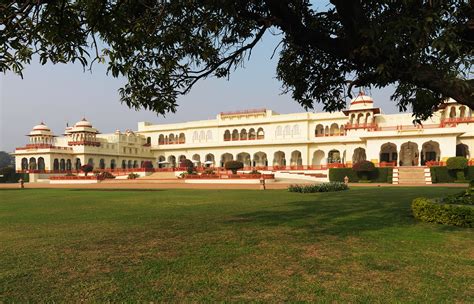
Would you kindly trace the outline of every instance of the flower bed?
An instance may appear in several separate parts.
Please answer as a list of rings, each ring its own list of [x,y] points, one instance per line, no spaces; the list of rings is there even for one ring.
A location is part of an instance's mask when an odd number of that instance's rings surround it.
[[[98,176],[93,175],[90,175],[86,176],[52,176],[51,175],[50,180],[101,180],[102,178]]]
[[[273,179],[275,178],[274,174],[219,174],[221,175],[213,174],[204,174],[198,175],[192,174],[188,174],[183,176],[183,178],[188,179],[259,179],[263,176],[264,179]]]

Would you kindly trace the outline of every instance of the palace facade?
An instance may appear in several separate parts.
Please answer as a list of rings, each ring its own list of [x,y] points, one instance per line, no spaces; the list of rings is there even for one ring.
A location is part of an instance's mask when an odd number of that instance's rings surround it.
[[[129,169],[140,168],[145,161],[150,161],[155,168],[177,168],[182,160],[190,158],[197,166],[210,167],[223,167],[228,160],[240,160],[247,167],[272,170],[309,169],[349,166],[361,160],[369,160],[380,166],[418,166],[443,162],[451,156],[461,156],[474,160],[474,115],[468,107],[449,100],[428,120],[421,125],[412,125],[413,118],[410,113],[396,114],[385,114],[375,106],[372,98],[362,93],[352,100],[347,110],[333,113],[307,113],[279,114],[267,109],[261,109],[233,112],[223,112],[217,115],[216,119],[169,124],[155,124],[147,122],[140,122],[136,131],[115,132],[110,134],[102,134],[84,119],[64,131],[63,136],[57,136],[43,123],[36,125],[28,135],[30,143],[15,150],[16,169],[20,171],[61,172],[79,169],[81,165],[88,163],[96,169]]]

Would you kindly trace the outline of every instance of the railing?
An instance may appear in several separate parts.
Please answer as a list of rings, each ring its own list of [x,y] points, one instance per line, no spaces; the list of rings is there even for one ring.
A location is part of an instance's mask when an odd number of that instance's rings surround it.
[[[262,113],[266,112],[266,110],[265,108],[261,108],[259,109],[252,109],[237,111],[221,112],[220,114],[221,116],[232,115],[252,114],[258,113]]]
[[[79,141],[68,141],[68,145],[70,146],[81,145],[90,146],[94,146],[98,147],[102,144],[100,142],[94,141],[88,141],[83,140]]]
[[[381,162],[379,163],[379,167],[396,167],[396,161],[392,161],[394,162]]]
[[[467,123],[474,122],[474,117],[459,117],[455,118],[446,118],[441,121],[441,127],[444,127],[448,125],[451,126],[455,126],[460,123]]]
[[[185,144],[185,140],[177,140],[175,141],[159,142],[158,145],[170,145],[181,144]]]
[[[17,150],[21,150],[36,149],[49,149],[66,150],[71,150],[73,149],[69,147],[65,147],[55,146],[51,144],[28,144],[23,147],[19,147],[15,149]]]
[[[264,139],[264,135],[260,135],[252,138],[249,137],[245,138],[224,138],[224,141],[238,141],[255,140],[260,140]]]
[[[194,175],[190,174],[183,177],[186,179],[259,179],[262,177],[265,179],[273,179],[275,178],[274,174],[210,174]]]
[[[345,130],[352,129],[365,129],[372,130],[374,131],[378,129],[378,125],[375,123],[367,123],[355,124],[347,123],[344,127]]]

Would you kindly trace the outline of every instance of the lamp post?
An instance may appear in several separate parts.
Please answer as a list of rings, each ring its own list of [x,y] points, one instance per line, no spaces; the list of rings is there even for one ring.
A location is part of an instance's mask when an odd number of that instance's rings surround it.
[[[265,180],[263,175],[262,173],[260,180],[260,190],[265,190]]]

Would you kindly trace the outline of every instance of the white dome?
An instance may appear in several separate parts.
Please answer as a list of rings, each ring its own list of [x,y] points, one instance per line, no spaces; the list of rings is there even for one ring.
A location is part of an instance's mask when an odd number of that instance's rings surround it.
[[[33,127],[33,131],[51,131],[49,127],[47,126],[42,122],[41,123]]]
[[[356,98],[352,99],[351,102],[349,109],[351,110],[368,109],[373,108],[373,100],[371,96],[365,95],[365,93],[361,91]]]
[[[74,127],[85,127],[92,128],[92,124],[84,118],[83,119],[75,124]]]

